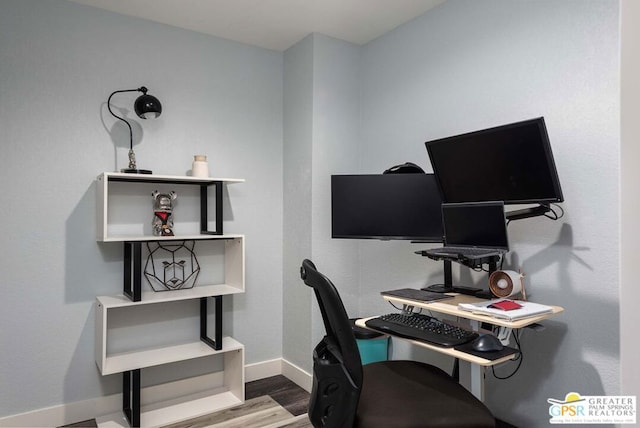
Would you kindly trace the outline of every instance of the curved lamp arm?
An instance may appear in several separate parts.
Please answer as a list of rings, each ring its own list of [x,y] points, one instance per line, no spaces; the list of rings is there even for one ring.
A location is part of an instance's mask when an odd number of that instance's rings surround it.
[[[110,96],[108,97],[107,106],[109,111],[113,116],[122,121],[126,124],[129,130],[130,140],[130,150],[132,150],[132,130],[131,126],[128,121],[114,113],[111,107],[110,101],[113,96],[118,93],[129,92],[135,92],[140,90],[138,89],[129,89],[125,90],[119,90],[112,92]]]

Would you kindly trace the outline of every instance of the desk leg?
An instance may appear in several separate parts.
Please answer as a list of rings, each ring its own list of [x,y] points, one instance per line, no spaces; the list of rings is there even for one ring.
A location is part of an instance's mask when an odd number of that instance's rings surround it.
[[[484,382],[485,368],[479,364],[465,363],[469,371],[469,379],[468,377],[469,386],[465,385],[475,397],[484,402]],[[480,321],[470,320],[471,327],[474,331],[478,331],[480,327]]]
[[[485,368],[477,364],[471,364],[471,374],[470,372],[471,390],[472,394],[481,401],[485,402],[484,401],[484,372]]]
[[[481,401],[484,401],[484,367],[477,364],[471,363],[466,361],[460,360],[459,365],[459,383],[463,386]]]

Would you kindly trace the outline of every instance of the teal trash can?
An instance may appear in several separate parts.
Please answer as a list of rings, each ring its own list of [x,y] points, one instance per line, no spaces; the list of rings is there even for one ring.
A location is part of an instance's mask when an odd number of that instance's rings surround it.
[[[378,332],[356,326],[355,323],[357,319],[355,318],[350,320],[363,365],[379,361],[384,361],[388,359],[388,346],[389,336]]]

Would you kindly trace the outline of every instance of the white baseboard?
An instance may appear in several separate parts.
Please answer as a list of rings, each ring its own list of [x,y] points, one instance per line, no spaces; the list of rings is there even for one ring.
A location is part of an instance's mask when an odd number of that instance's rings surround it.
[[[312,382],[312,374],[307,372],[295,365],[285,360],[281,360],[282,362],[282,370],[281,374],[289,379],[308,392],[311,392]]]
[[[112,413],[120,409],[122,405],[122,394],[115,394],[113,395],[55,406],[6,417],[0,418],[0,427],[51,427],[64,425],[91,419],[97,416]]]
[[[283,359],[279,358],[275,359],[262,362],[245,365],[245,381],[248,382],[282,374]]]
[[[122,401],[122,394],[113,394],[113,395],[59,405],[15,415],[0,418],[0,427],[29,427],[60,426],[90,419],[100,416],[117,412],[121,409]],[[311,391],[312,375],[283,359],[279,358],[272,360],[251,364],[245,366],[245,378],[246,382],[257,380],[277,375],[283,375],[307,391]],[[208,374],[201,377],[209,383]],[[154,393],[150,389],[147,393]],[[140,393],[144,395],[145,389]]]
[[[308,392],[311,392],[312,379],[312,375],[292,363],[283,359],[280,358],[272,360],[248,365],[245,366],[245,376],[246,382],[262,379],[280,374],[286,377]]]

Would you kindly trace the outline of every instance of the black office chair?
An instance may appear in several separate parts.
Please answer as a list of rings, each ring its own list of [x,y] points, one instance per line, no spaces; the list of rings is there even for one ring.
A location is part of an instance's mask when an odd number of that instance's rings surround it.
[[[384,361],[362,365],[357,345],[349,319],[337,290],[330,280],[318,271],[311,260],[304,260],[301,267],[301,277],[305,284],[313,288],[315,293],[325,326],[326,335],[314,350],[313,383],[309,406],[309,418],[314,427],[339,428],[357,427],[362,428],[456,427],[495,427],[495,419],[485,406],[453,378],[439,368],[428,364],[412,361]]]

